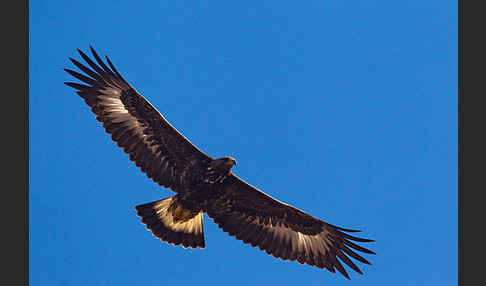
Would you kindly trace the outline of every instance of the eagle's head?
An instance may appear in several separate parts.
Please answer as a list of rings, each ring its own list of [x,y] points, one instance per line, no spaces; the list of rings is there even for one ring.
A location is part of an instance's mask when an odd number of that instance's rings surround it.
[[[230,166],[230,168],[234,166],[235,164],[236,166],[236,160],[233,158],[229,156],[225,156],[220,158],[217,160],[222,160],[223,164],[228,165],[226,166]]]
[[[227,156],[226,156],[216,159],[212,162],[212,166],[214,169],[218,169],[224,171],[228,171],[228,173],[235,164],[236,166],[236,161],[234,158]]]

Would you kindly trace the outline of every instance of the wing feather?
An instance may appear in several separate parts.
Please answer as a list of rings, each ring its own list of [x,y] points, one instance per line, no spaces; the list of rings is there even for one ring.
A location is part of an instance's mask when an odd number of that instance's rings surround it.
[[[181,185],[184,181],[182,176],[187,168],[202,161],[208,161],[212,159],[196,147],[173,127],[157,110],[122,77],[108,57],[106,59],[108,66],[104,63],[92,47],[90,47],[94,60],[78,49],[81,58],[86,62],[87,66],[74,59],[69,58],[74,65],[85,74],[68,69],[65,69],[69,74],[83,83],[66,82],[65,84],[77,90],[77,92],[91,108],[98,121],[102,122],[105,131],[111,135],[112,140],[128,154],[130,159],[150,178],[160,185],[170,188],[176,192],[181,191]]]
[[[348,235],[343,231],[358,232],[354,230],[349,230],[331,225],[289,205],[276,200],[243,181],[235,175],[231,175],[228,180],[223,186],[217,197],[212,200],[207,209],[207,213],[223,230],[238,239],[257,247],[275,257],[285,260],[296,260],[300,263],[325,268],[332,272],[336,269],[345,277],[349,279],[349,275],[344,267],[342,262],[358,273],[363,273],[350,258],[369,265],[369,262],[351,249],[370,254],[375,253],[350,241],[371,242],[372,240]]]

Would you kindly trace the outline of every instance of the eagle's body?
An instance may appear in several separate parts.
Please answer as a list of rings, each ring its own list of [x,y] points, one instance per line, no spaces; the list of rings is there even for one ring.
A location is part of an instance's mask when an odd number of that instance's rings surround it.
[[[142,171],[155,182],[178,193],[171,197],[136,207],[137,213],[153,234],[162,240],[175,245],[181,244],[185,247],[204,248],[203,213],[207,213],[224,231],[246,243],[256,246],[277,258],[293,260],[326,269],[332,272],[336,269],[349,279],[349,276],[340,262],[343,262],[357,272],[362,273],[349,257],[370,265],[367,260],[357,254],[355,250],[371,254],[375,253],[352,242],[369,242],[373,240],[355,237],[345,233],[357,231],[333,226],[306,213],[271,197],[245,182],[232,173],[231,168],[237,163],[232,157],[225,157],[214,159],[201,151],[169,124],[167,120],[120,75],[107,57],[108,68],[91,47],[92,52],[97,64],[82,52],[78,50],[91,69],[71,58],[71,60],[85,75],[66,69],[68,73],[85,83],[83,84],[68,82],[66,84],[78,90],[78,94],[83,98],[115,142],[122,148]]]

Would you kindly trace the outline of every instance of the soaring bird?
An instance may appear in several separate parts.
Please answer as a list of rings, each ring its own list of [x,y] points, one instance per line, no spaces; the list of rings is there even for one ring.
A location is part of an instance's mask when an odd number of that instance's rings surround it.
[[[83,83],[65,82],[65,84],[77,90],[77,94],[84,99],[112,139],[129,155],[129,159],[157,184],[173,191],[176,195],[153,202],[136,206],[137,215],[142,218],[142,222],[158,239],[174,245],[182,244],[184,248],[205,248],[205,241],[203,231],[203,214],[206,213],[224,232],[256,247],[277,258],[294,261],[328,270],[334,273],[336,269],[349,280],[349,276],[342,263],[361,274],[363,273],[350,258],[366,264],[371,263],[356,252],[375,254],[374,252],[356,244],[355,242],[370,242],[374,240],[361,238],[347,234],[359,231],[334,226],[310,215],[288,204],[278,201],[239,178],[231,170],[236,163],[235,159],[227,156],[215,159],[201,151],[179,132],[140,94],[121,76],[107,56],[106,64],[90,46],[95,62],[78,48],[79,55],[86,62],[87,66],[72,58],[68,58],[84,74],[68,69],[64,70]]]

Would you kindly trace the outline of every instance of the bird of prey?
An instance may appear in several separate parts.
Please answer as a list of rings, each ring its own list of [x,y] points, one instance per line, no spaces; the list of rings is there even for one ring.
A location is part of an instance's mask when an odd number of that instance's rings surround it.
[[[310,215],[288,204],[278,201],[237,177],[231,170],[236,163],[235,159],[227,156],[215,159],[201,151],[179,132],[140,94],[121,76],[107,56],[106,64],[90,46],[94,60],[78,49],[80,55],[87,65],[83,64],[72,58],[70,60],[84,74],[68,69],[64,70],[83,83],[65,82],[65,84],[77,90],[77,94],[84,99],[112,139],[129,155],[129,159],[156,183],[173,191],[176,195],[153,202],[136,206],[137,214],[149,230],[159,239],[174,245],[182,244],[183,248],[205,248],[205,241],[203,231],[203,213],[207,214],[223,231],[252,246],[257,247],[274,257],[319,267],[334,273],[336,269],[349,280],[349,276],[342,263],[361,274],[363,273],[350,258],[366,264],[371,264],[355,251],[371,254],[375,252],[354,243],[374,241],[347,234],[358,231],[334,226]]]

